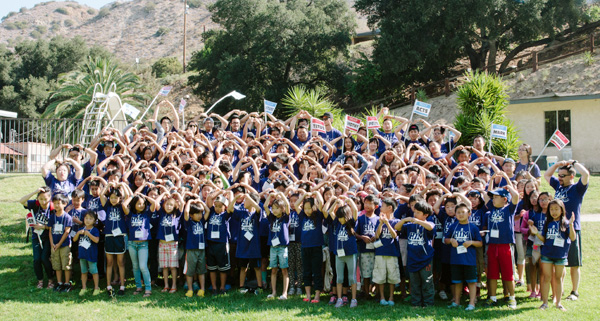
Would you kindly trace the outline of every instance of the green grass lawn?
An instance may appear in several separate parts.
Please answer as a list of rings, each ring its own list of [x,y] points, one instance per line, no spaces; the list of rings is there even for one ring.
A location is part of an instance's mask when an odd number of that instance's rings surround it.
[[[93,320],[110,318],[121,319],[179,319],[242,320],[341,319],[379,320],[384,319],[447,320],[487,319],[518,320],[546,319],[551,320],[600,320],[600,297],[596,291],[600,286],[600,223],[585,223],[583,232],[584,248],[584,266],[582,270],[581,299],[575,302],[563,301],[569,312],[563,313],[553,308],[546,311],[538,311],[539,301],[528,299],[524,286],[517,290],[518,309],[512,311],[505,306],[491,309],[478,306],[477,310],[470,313],[460,310],[447,310],[446,303],[438,300],[434,308],[416,309],[400,302],[398,297],[396,307],[382,307],[374,302],[359,302],[359,307],[352,310],[348,308],[335,309],[324,302],[329,298],[323,295],[321,304],[311,306],[295,296],[287,301],[267,300],[266,294],[258,296],[232,293],[223,296],[187,299],[181,290],[175,294],[161,294],[156,287],[151,298],[145,299],[131,294],[135,286],[128,271],[127,295],[112,300],[103,293],[97,297],[87,296],[81,299],[78,295],[80,287],[78,283],[73,292],[58,294],[45,289],[39,290],[35,288],[36,281],[33,273],[31,243],[24,243],[25,236],[24,221],[25,212],[16,200],[44,183],[39,175],[1,175],[0,183],[0,320],[71,319]],[[600,177],[594,175],[585,202],[597,204],[584,206],[588,210],[596,208],[595,213],[600,213],[598,191]],[[569,293],[571,286],[568,274],[565,280],[565,294]]]

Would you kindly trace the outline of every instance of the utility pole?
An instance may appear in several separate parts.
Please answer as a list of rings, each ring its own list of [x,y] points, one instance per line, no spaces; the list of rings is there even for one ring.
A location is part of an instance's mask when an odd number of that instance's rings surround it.
[[[183,69],[183,73],[187,72],[186,71],[186,26],[188,9],[187,0],[184,0],[184,8],[183,37],[183,57],[182,61]]]

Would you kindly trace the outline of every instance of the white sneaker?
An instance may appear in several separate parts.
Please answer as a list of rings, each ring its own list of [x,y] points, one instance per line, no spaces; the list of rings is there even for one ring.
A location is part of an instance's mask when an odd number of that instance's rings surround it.
[[[448,297],[445,291],[443,290],[442,289],[439,293],[439,297],[443,300],[448,300]]]
[[[296,295],[302,295],[303,293],[301,288],[296,288]]]

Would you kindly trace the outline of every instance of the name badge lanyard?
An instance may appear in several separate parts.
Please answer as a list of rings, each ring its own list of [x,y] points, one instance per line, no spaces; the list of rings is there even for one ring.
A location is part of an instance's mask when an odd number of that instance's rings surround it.
[[[273,240],[278,239],[278,236],[277,232],[273,231],[273,227],[277,224],[281,224],[280,222],[280,218],[276,218],[275,223],[274,221],[271,225],[271,232],[275,233],[274,234],[273,239],[272,237],[271,241],[273,244]],[[279,230],[280,232],[281,230],[281,225]]]
[[[209,226],[210,226],[211,238],[214,238],[213,234],[216,233],[219,235],[218,239],[219,237],[220,239],[220,228],[219,226],[221,225],[218,225],[210,223]],[[224,215],[222,214],[216,214],[215,212],[215,217],[219,217],[217,218],[221,221],[219,222],[222,223],[222,219],[221,215]],[[216,226],[216,230],[215,228]]]
[[[167,233],[167,227],[169,226],[164,225],[163,228],[164,228],[165,242],[167,238],[167,235],[172,235],[173,239],[174,238],[173,231],[174,233],[173,218],[172,214],[167,214],[170,219],[171,223],[170,225],[171,231],[171,233]]]
[[[340,236],[343,230],[344,228],[345,230],[345,226],[340,223],[339,228],[337,232],[336,241],[336,252],[340,250],[340,249],[344,250],[344,255],[345,253],[345,249],[344,245],[346,241],[344,241],[340,240]],[[348,237],[349,239],[349,234]]]
[[[144,219],[143,214],[137,214],[137,215],[141,222],[140,226],[138,228],[135,233],[135,237],[136,239],[140,239],[143,238],[143,231]]]
[[[467,235],[468,235],[468,240],[473,240],[471,233],[471,229],[470,224],[467,224],[469,229],[469,231]],[[461,225],[459,224],[458,223],[454,230],[452,236],[452,238],[456,239],[456,231],[458,227],[458,225]],[[462,245],[461,243],[460,245]]]
[[[292,219],[291,215],[290,214],[289,231],[289,240],[291,241],[295,241],[296,239],[296,230],[298,226],[298,220],[295,216],[293,220]]]
[[[428,254],[426,249],[425,244],[426,243],[424,239],[425,233],[425,228],[419,224],[413,223],[413,224],[417,225],[417,227],[420,231],[423,238],[423,244],[421,245],[426,255]]]

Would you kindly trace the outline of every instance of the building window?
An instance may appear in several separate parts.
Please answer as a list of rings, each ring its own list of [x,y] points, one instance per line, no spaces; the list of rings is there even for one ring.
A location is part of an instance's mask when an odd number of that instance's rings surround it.
[[[571,123],[570,110],[560,110],[556,111],[545,111],[545,141],[548,141],[550,139],[557,128],[568,138],[570,142],[567,146],[570,146],[572,142],[571,135]],[[555,146],[550,144],[549,146]]]

